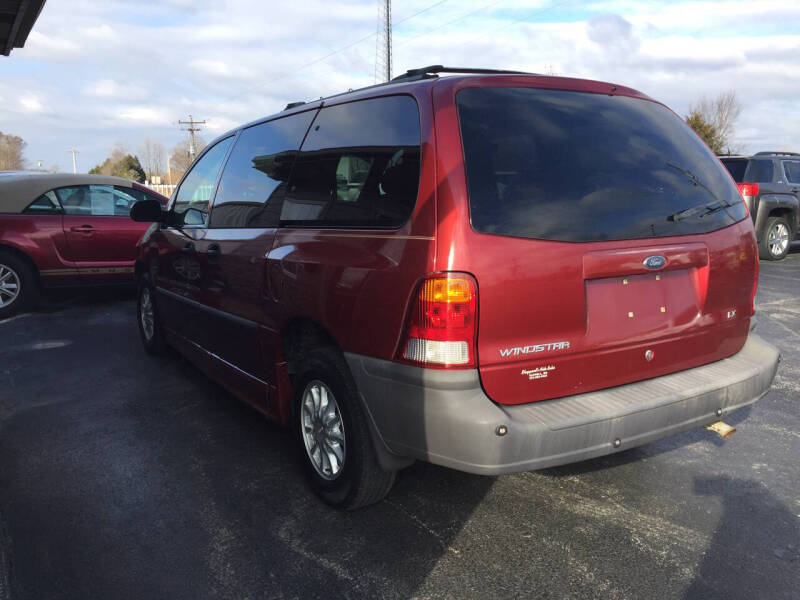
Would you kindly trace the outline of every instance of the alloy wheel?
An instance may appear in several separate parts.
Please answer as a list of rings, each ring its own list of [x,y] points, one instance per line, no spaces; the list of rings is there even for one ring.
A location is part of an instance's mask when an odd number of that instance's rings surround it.
[[[5,307],[13,303],[19,296],[21,284],[19,276],[13,269],[6,265],[0,264],[0,307]]]
[[[323,479],[332,480],[339,475],[344,465],[346,448],[344,425],[339,407],[332,391],[327,385],[318,380],[312,380],[307,385],[302,396],[300,420],[301,432],[308,457],[315,470]]]
[[[155,317],[153,304],[149,288],[145,286],[142,290],[140,298],[140,319],[144,336],[148,342],[153,339],[155,327]]]
[[[770,252],[774,256],[781,256],[787,250],[789,243],[789,231],[786,225],[781,222],[777,222],[768,233],[768,244]]]

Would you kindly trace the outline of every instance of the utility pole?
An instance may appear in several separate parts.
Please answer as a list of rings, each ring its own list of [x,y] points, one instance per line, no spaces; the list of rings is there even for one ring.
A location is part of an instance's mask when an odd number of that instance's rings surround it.
[[[72,154],[73,170],[73,174],[77,174],[76,158],[76,154],[80,152],[76,149],[73,148],[67,151]]]
[[[378,0],[379,4],[378,21],[378,33],[376,43],[376,62],[375,60],[376,82],[379,78],[378,74],[380,71],[380,78],[386,81],[391,80],[392,74],[392,31],[391,0]]]
[[[178,123],[188,125],[189,127],[181,129],[189,132],[190,139],[189,152],[191,160],[193,161],[196,155],[196,151],[195,132],[201,131],[201,128],[194,126],[198,125],[205,124],[206,120],[200,121],[195,121],[191,115],[189,115],[189,121],[183,121],[179,120]]]

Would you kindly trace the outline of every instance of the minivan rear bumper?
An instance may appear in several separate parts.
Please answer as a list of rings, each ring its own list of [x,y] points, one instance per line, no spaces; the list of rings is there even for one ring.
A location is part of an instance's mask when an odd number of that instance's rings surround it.
[[[734,356],[703,366],[647,380],[574,396],[513,406],[496,404],[483,392],[477,370],[452,371],[427,369],[349,353],[345,354],[369,417],[379,455],[419,459],[471,473],[491,475],[540,469],[579,461],[627,449],[693,428],[709,424],[736,410],[755,402],[770,388],[780,359],[778,350],[752,332],[742,350]],[[499,437],[497,429],[506,426],[507,434]]]

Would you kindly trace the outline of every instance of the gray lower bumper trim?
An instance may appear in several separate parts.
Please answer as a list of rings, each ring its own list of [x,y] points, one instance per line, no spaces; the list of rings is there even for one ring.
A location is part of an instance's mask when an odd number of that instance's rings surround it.
[[[472,473],[495,474],[533,470],[574,462],[622,450],[712,422],[729,413],[756,401],[770,388],[779,360],[779,352],[752,332],[743,349],[732,357],[703,366],[656,378],[603,390],[558,399],[512,406],[494,404],[483,392],[477,370],[449,371],[426,369],[354,354],[345,354],[377,436],[376,442],[398,456],[420,459]],[[507,426],[508,434],[500,438],[494,432],[499,425]],[[622,444],[613,446],[617,438]]]

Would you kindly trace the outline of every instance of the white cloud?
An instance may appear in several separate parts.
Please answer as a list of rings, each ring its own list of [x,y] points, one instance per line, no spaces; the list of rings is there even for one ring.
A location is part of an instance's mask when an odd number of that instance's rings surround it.
[[[137,106],[129,106],[121,109],[119,113],[119,119],[132,122],[150,125],[155,124],[168,124],[170,119],[166,112],[163,108],[159,107],[143,105]]]
[[[70,39],[56,35],[53,36],[42,33],[34,28],[29,35],[23,49],[19,50],[20,54],[26,58],[51,62],[58,62],[71,59],[80,54],[80,48],[78,44]]]
[[[212,60],[197,59],[190,61],[189,66],[203,74],[214,76],[220,76],[225,77],[231,75],[231,69],[225,62],[218,60]]]
[[[109,98],[118,97],[122,92],[122,90],[118,84],[112,79],[100,79],[84,87],[84,93],[88,95],[95,96],[101,98]]]
[[[39,98],[34,95],[28,94],[23,96],[18,100],[23,113],[34,114],[46,112],[46,109]]]
[[[114,39],[116,35],[114,30],[107,24],[103,24],[95,27],[90,27],[85,30],[85,35],[89,38],[96,40],[101,40],[106,41]]]

